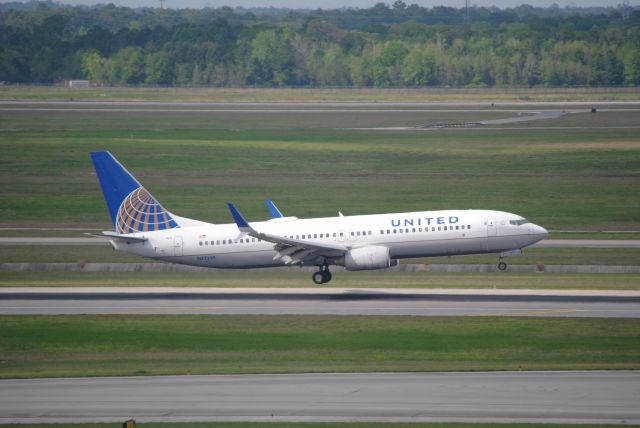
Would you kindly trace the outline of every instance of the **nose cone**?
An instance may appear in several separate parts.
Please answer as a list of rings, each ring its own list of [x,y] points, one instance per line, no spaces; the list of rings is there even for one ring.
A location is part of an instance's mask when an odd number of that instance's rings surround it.
[[[529,234],[533,240],[532,244],[548,237],[548,231],[544,228],[535,224],[531,224],[529,228]]]

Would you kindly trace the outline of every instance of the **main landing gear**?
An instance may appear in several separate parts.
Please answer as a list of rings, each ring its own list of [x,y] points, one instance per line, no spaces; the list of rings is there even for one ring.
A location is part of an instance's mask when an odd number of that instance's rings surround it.
[[[498,269],[501,271],[503,271],[507,269],[507,263],[504,262],[502,257],[500,260],[498,264]]]
[[[321,265],[319,271],[313,273],[312,278],[313,282],[318,285],[322,284],[327,283],[332,280],[332,275],[329,270],[328,265]]]

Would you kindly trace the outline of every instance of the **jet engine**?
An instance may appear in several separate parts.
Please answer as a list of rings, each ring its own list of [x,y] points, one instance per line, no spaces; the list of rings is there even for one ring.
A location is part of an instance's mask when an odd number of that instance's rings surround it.
[[[347,252],[343,259],[345,268],[350,271],[365,270],[383,269],[398,265],[398,261],[390,259],[388,247],[382,246],[364,246],[366,247],[355,248]]]

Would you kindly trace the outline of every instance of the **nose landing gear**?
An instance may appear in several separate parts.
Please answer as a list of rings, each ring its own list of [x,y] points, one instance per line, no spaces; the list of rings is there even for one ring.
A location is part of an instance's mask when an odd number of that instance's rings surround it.
[[[313,282],[318,285],[330,282],[332,278],[332,275],[329,269],[328,265],[321,265],[319,271],[313,273],[312,278]]]
[[[507,268],[506,258],[510,256],[521,255],[523,250],[519,249],[514,249],[516,250],[502,251],[500,254],[498,266],[499,271],[505,271]]]

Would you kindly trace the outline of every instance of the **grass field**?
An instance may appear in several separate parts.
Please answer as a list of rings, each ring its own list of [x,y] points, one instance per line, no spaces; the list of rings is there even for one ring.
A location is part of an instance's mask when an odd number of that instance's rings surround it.
[[[265,219],[267,212],[261,201],[266,195],[274,199],[286,214],[302,217],[333,216],[339,210],[346,214],[452,208],[489,208],[519,213],[552,230],[640,230],[640,198],[636,195],[640,184],[640,112],[630,111],[575,114],[537,124],[471,129],[434,129],[426,131],[389,131],[355,130],[346,128],[416,124],[446,119],[453,121],[468,113],[447,112],[373,113],[318,112],[301,114],[266,112],[240,113],[19,111],[4,111],[0,117],[0,227],[21,226],[109,227],[108,215],[87,153],[92,150],[109,149],[171,210],[181,215],[218,223],[231,221],[224,202],[230,200],[237,203],[250,220]]]
[[[219,287],[244,288],[248,287],[275,288],[311,287],[310,273],[294,269],[290,272],[284,271],[228,271],[192,272],[187,274],[178,272],[94,272],[19,272],[4,270],[0,271],[0,287]],[[334,278],[330,286],[349,288],[485,288],[508,289],[553,289],[640,290],[640,274],[564,274],[542,273],[436,273],[421,272],[402,273],[401,272],[334,272]]]
[[[0,99],[43,100],[70,100],[122,101],[126,100],[145,101],[240,102],[307,101],[325,101],[408,102],[441,101],[585,101],[639,100],[640,92],[637,88],[535,88],[455,89],[437,88],[415,89],[312,89],[200,88],[122,88],[112,87],[85,89],[71,89],[59,87],[29,86],[0,86]]]
[[[116,252],[109,245],[99,246],[37,246],[21,245],[19,246],[0,246],[0,261],[5,262],[48,262],[85,263],[89,262],[140,263],[157,263],[157,262],[121,252]],[[515,265],[556,265],[560,264],[591,265],[640,265],[640,249],[555,248],[530,248],[525,250],[523,255],[509,258],[508,263]],[[497,264],[498,255],[491,255],[438,257],[417,259],[406,259],[401,263],[452,264]]]
[[[225,373],[417,371],[539,370],[563,369],[640,369],[640,319],[531,319],[476,317],[452,318],[422,317],[317,316],[119,316],[0,316],[0,378],[39,377]]]

